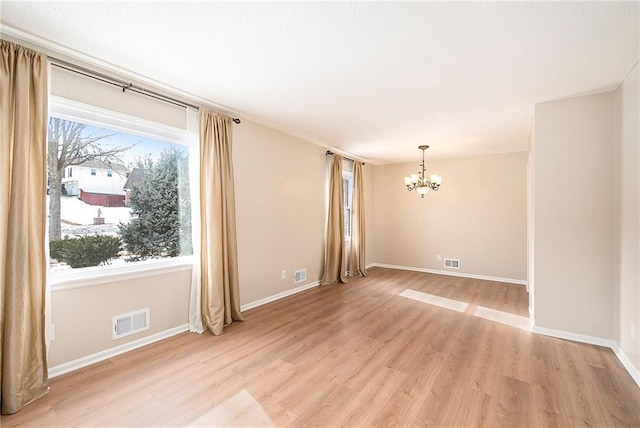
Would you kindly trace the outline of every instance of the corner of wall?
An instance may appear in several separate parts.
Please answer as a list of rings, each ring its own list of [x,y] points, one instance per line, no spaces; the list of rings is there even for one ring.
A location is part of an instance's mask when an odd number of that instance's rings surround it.
[[[640,376],[640,291],[638,287],[640,280],[640,218],[638,214],[640,210],[640,67],[637,62],[615,91],[614,106],[615,113],[614,134],[614,184],[613,188],[614,198],[614,270],[613,277],[614,291],[612,297],[614,310],[612,314],[615,340],[617,346],[616,355],[638,383]]]

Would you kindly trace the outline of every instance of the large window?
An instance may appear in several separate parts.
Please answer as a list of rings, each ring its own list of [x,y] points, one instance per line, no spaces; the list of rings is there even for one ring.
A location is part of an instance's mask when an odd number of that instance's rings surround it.
[[[150,259],[165,259],[192,254],[191,233],[191,207],[189,187],[189,150],[180,139],[180,131],[168,130],[159,125],[157,134],[149,122],[129,117],[122,121],[122,115],[87,111],[85,119],[82,109],[74,106],[72,115],[64,114],[68,109],[54,107],[50,113],[48,143],[48,163],[49,193],[47,197],[49,226],[50,263],[52,271],[62,271],[93,266],[124,265]]]

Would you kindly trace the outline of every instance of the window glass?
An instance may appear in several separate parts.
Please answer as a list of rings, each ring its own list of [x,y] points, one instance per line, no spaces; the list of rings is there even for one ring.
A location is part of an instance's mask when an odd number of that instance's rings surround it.
[[[353,185],[353,177],[352,172],[344,171],[343,174],[343,192],[344,214],[344,224],[345,238],[348,242],[351,237],[351,213]]]
[[[127,132],[120,128],[116,130],[75,119],[71,120],[53,115],[49,118],[48,171],[49,192],[47,199],[49,222],[49,244],[51,270],[56,271],[100,265],[120,265],[143,260],[175,257],[192,254],[191,237],[191,206],[189,197],[188,150],[184,145]]]

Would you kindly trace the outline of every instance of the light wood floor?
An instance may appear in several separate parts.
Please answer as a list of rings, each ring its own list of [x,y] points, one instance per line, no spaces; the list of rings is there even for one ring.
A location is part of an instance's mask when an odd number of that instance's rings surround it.
[[[50,394],[15,415],[2,417],[1,426],[168,426],[228,424],[263,425],[269,421],[278,426],[583,426],[640,426],[640,390],[609,349],[546,337],[471,315],[480,306],[527,317],[527,294],[522,286],[413,272],[374,268],[366,279],[353,279],[346,285],[320,287],[246,312],[246,322],[229,326],[222,337],[186,333],[52,380]],[[458,312],[398,296],[405,288],[469,303],[466,312]],[[247,419],[249,414],[262,415],[263,419]],[[216,419],[224,411],[232,419]]]

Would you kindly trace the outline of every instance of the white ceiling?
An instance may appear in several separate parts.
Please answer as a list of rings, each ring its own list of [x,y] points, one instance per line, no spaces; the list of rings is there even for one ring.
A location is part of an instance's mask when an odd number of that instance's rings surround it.
[[[526,150],[534,103],[615,89],[639,58],[640,2],[612,2],[590,3],[492,2],[453,3],[309,2],[287,3],[261,2],[1,2],[0,22],[12,30],[20,30],[204,99],[234,114],[325,146],[330,146],[380,164],[419,159],[418,144],[431,144],[428,157],[447,157]]]

